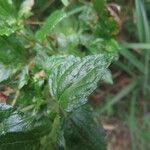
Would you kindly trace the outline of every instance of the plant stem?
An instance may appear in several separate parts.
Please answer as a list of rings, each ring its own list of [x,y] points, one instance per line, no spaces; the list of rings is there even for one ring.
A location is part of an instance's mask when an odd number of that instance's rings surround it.
[[[13,107],[15,105],[20,94],[20,90],[17,90],[14,98],[11,104]]]

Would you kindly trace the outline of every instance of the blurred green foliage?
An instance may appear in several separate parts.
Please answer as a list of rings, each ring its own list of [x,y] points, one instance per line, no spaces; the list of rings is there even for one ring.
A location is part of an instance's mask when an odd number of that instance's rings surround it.
[[[27,0],[22,1],[12,0],[0,0],[0,92],[0,102],[3,97],[7,104],[0,104],[0,149],[15,149],[21,146],[25,149],[38,149],[45,150],[49,149],[74,150],[82,149],[91,150],[106,150],[106,140],[104,130],[99,124],[97,116],[105,115],[110,116],[116,116],[126,123],[130,129],[132,142],[131,149],[136,150],[147,150],[150,136],[146,131],[149,127],[149,115],[147,115],[148,108],[148,104],[147,100],[150,96],[150,47],[149,4],[149,0],[146,1],[138,0],[128,2],[123,0],[117,2],[102,0],[58,0],[45,0],[41,1]],[[119,71],[128,76],[130,82],[124,86],[115,93],[110,93],[104,97],[105,103],[99,108],[95,110],[88,104],[88,98],[99,85],[99,83],[112,84],[114,76],[107,67],[112,63],[111,69],[115,72]],[[139,111],[137,108],[139,99],[143,99],[145,105]],[[8,94],[9,100],[5,94],[1,96],[5,91],[8,86],[13,92]],[[137,122],[136,117],[140,117],[140,121],[142,125]],[[120,113],[118,107],[122,108]],[[120,59],[116,61],[119,55]],[[121,39],[123,35],[125,39]],[[127,100],[125,104],[123,100]],[[31,141],[32,138],[36,140]]]

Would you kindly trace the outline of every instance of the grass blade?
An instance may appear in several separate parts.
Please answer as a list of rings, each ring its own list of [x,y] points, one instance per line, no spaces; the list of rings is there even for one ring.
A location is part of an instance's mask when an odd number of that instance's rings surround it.
[[[145,50],[149,50],[150,52],[150,43],[124,43],[123,46],[127,47],[125,48],[136,49],[140,49],[143,50],[141,49]]]
[[[143,42],[150,43],[150,29],[147,16],[146,13],[146,11],[142,1],[140,0],[135,0],[136,13],[137,21],[137,26],[139,38],[140,41]],[[150,69],[150,50],[146,50],[145,52],[144,50],[145,59],[144,74],[144,79],[143,90],[144,94],[146,94],[146,90],[149,85],[149,80],[150,72],[149,67]]]
[[[142,73],[144,74],[144,64],[136,57],[134,53],[124,48],[123,47],[120,51],[121,55],[123,55],[127,60],[128,58],[128,61]]]
[[[101,113],[106,111],[107,110],[115,104],[120,100],[127,95],[132,91],[133,91],[137,84],[134,80],[133,82],[132,82],[124,88],[117,94],[110,100],[112,101],[107,102],[105,106],[102,108],[100,112],[101,112]]]

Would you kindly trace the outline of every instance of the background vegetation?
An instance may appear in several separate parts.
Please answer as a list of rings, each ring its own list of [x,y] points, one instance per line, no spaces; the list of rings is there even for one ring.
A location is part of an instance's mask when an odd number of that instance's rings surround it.
[[[150,80],[150,1],[148,0],[88,0],[32,0],[28,1],[6,0],[0,0],[0,102],[14,106],[16,109],[1,106],[0,111],[0,146],[11,139],[14,135],[6,137],[2,135],[4,131],[8,131],[7,126],[11,129],[8,122],[4,121],[9,115],[21,117],[23,121],[27,120],[32,122],[29,127],[30,130],[35,131],[30,133],[30,138],[26,134],[23,139],[21,134],[16,139],[26,140],[25,136],[29,139],[35,136],[40,137],[50,132],[49,135],[41,139],[40,146],[36,145],[35,149],[42,147],[41,149],[46,149],[53,146],[52,150],[58,149],[57,144],[58,137],[60,138],[59,145],[65,147],[62,135],[68,143],[67,150],[71,148],[75,150],[78,148],[71,146],[75,140],[78,145],[84,144],[79,149],[91,149],[91,145],[81,140],[86,136],[93,146],[94,141],[89,134],[96,134],[92,129],[88,134],[86,129],[90,129],[92,124],[101,133],[98,126],[92,123],[95,116],[102,124],[107,134],[107,150],[150,150],[150,140]],[[70,65],[70,74],[71,70],[71,65],[78,69],[76,64],[79,60],[82,65],[80,69],[85,68],[85,73],[89,67],[101,65],[101,70],[96,70],[99,76],[92,79],[93,74],[86,76],[86,80],[78,81],[79,86],[73,87],[73,90],[82,92],[82,83],[88,81],[93,83],[92,85],[88,83],[84,88],[83,93],[92,86],[91,94],[82,95],[77,93],[80,98],[84,98],[88,96],[88,102],[94,110],[94,115],[89,114],[91,107],[85,105],[82,111],[80,109],[69,117],[74,119],[77,125],[81,119],[85,128],[82,136],[78,136],[82,143],[76,141],[77,135],[73,134],[76,130],[72,128],[72,133],[64,132],[64,135],[58,124],[68,124],[63,128],[63,131],[71,130],[72,122],[66,120],[62,123],[60,117],[67,115],[63,110],[59,110],[60,116],[57,115],[58,111],[58,106],[51,100],[60,98],[62,109],[73,110],[79,105],[85,103],[80,101],[74,105],[67,105],[63,103],[64,97],[68,97],[73,100],[73,92],[70,90],[61,97],[57,95],[62,90],[58,87],[66,83],[65,76],[69,75],[61,73],[65,70],[66,64]],[[93,150],[100,146],[102,150],[105,145],[103,132],[102,134],[103,138],[95,137],[99,143],[93,147]],[[48,83],[47,74],[51,74],[50,69],[56,73],[48,77],[54,82],[57,76],[60,80],[59,85]],[[102,55],[100,63],[98,58],[89,57],[92,55],[97,56]],[[102,79],[93,93],[98,79]],[[84,129],[77,126],[79,132]],[[31,118],[24,116],[24,114],[31,115]],[[58,67],[59,61],[64,65]],[[60,71],[57,75],[57,66]],[[52,123],[52,132],[49,127]],[[112,63],[109,69],[105,69]],[[23,122],[22,127],[27,126]],[[17,113],[16,110],[25,114]],[[64,55],[59,59],[59,55]],[[58,136],[57,131],[61,131]],[[29,146],[24,149],[29,149]],[[70,57],[65,56],[74,55]],[[4,109],[6,112],[4,116]],[[88,64],[86,67],[85,62]]]

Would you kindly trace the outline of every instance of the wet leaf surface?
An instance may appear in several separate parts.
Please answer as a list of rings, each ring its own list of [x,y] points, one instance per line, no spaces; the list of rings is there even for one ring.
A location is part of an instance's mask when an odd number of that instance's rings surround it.
[[[15,109],[8,105],[4,104],[0,104],[0,149],[3,150],[10,150],[20,149],[25,150],[29,149],[30,150],[39,149],[40,147],[40,138],[49,132],[51,123],[47,118],[41,118],[30,115],[26,115],[21,112],[16,111]]]

